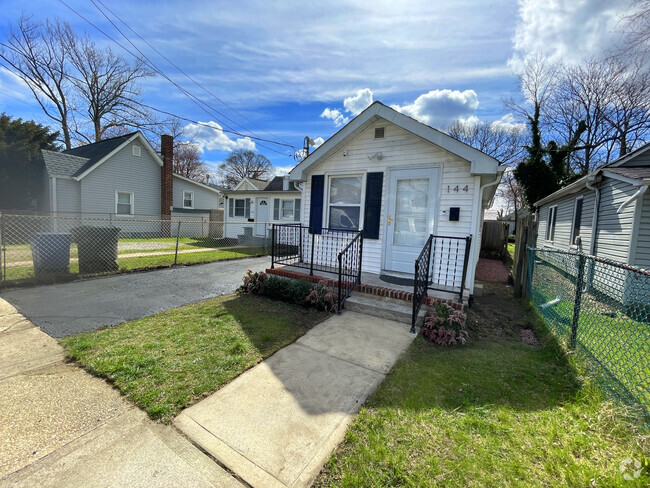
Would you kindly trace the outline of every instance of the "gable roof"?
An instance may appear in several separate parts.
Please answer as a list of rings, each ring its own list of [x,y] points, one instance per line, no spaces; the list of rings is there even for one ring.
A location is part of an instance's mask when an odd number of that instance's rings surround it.
[[[538,207],[554,201],[562,197],[579,191],[586,187],[587,183],[593,184],[599,182],[602,177],[614,178],[636,186],[644,184],[650,184],[650,161],[643,157],[640,164],[635,159],[643,154],[650,149],[650,142],[625,155],[612,162],[602,166],[585,176],[534,203],[534,206]],[[635,165],[626,165],[629,163],[638,163]]]
[[[69,154],[47,150],[41,150],[42,157],[48,174],[49,176],[66,177],[71,177],[82,167],[88,162],[87,158],[80,157]]]
[[[257,179],[253,178],[245,177],[237,184],[233,190],[237,191],[244,183],[248,183],[252,186],[257,190],[262,190],[268,185],[269,181],[265,180]]]
[[[376,101],[367,108],[319,147],[289,172],[292,181],[306,181],[307,174],[321,162],[328,158],[370,126],[380,119],[384,119],[465,160],[471,164],[471,174],[497,175],[500,161],[442,132],[397,111],[385,105],[379,101]]]
[[[219,194],[220,194],[224,191],[220,190],[216,185],[210,185],[196,181],[176,173],[173,173],[173,177],[181,180],[195,185]]]
[[[277,176],[273,178],[263,190],[264,191],[275,191],[273,192],[283,191],[283,184],[284,176]],[[287,191],[298,191],[293,182],[289,181],[289,186]]]

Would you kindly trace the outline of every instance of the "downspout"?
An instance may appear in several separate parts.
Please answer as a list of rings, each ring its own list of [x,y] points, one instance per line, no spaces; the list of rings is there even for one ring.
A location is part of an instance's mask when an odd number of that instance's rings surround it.
[[[590,242],[589,253],[590,255],[594,255],[595,251],[595,246],[597,233],[598,219],[599,208],[600,200],[601,193],[599,188],[592,186],[591,182],[587,180],[586,183],[586,188],[595,192],[595,197],[593,210],[592,223],[592,233]]]

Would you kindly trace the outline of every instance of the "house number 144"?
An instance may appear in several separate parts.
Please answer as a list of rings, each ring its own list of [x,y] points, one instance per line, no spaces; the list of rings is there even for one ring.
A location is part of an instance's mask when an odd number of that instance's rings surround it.
[[[468,192],[469,188],[468,184],[461,188],[458,184],[454,187],[452,188],[449,184],[447,188],[448,189],[448,193],[452,191],[457,192],[461,191]]]

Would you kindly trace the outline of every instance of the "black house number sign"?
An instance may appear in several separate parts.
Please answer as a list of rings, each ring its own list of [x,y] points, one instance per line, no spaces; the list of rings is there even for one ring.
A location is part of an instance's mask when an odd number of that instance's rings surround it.
[[[458,192],[460,191],[467,192],[469,191],[469,187],[470,186],[466,185],[463,187],[459,187],[461,186],[457,185],[453,187],[450,185],[448,185],[447,188],[448,193],[453,192],[451,191]]]

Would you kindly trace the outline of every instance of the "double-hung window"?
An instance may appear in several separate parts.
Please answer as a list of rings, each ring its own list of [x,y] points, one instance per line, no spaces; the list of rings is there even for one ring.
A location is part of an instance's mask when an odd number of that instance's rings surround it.
[[[194,207],[194,192],[192,191],[184,191],[183,194],[183,208],[193,209]]]
[[[362,176],[332,176],[329,181],[328,220],[329,227],[333,229],[354,230],[359,230],[360,226],[362,183]]]
[[[134,194],[131,192],[119,192],[119,190],[116,194],[116,213],[120,215],[134,215]]]
[[[582,215],[583,205],[583,197],[581,196],[576,199],[574,207],[574,214],[572,230],[571,237],[571,244],[576,245],[576,238],[580,236]]]
[[[300,221],[300,211],[301,199],[284,199],[276,198],[274,201],[274,213],[273,220],[296,221]]]
[[[549,208],[548,216],[547,221],[546,236],[546,240],[552,242],[554,239],[555,228],[557,215],[557,205]]]
[[[250,203],[249,199],[244,198],[244,199],[231,198],[229,201],[229,216],[231,217],[250,218]]]

